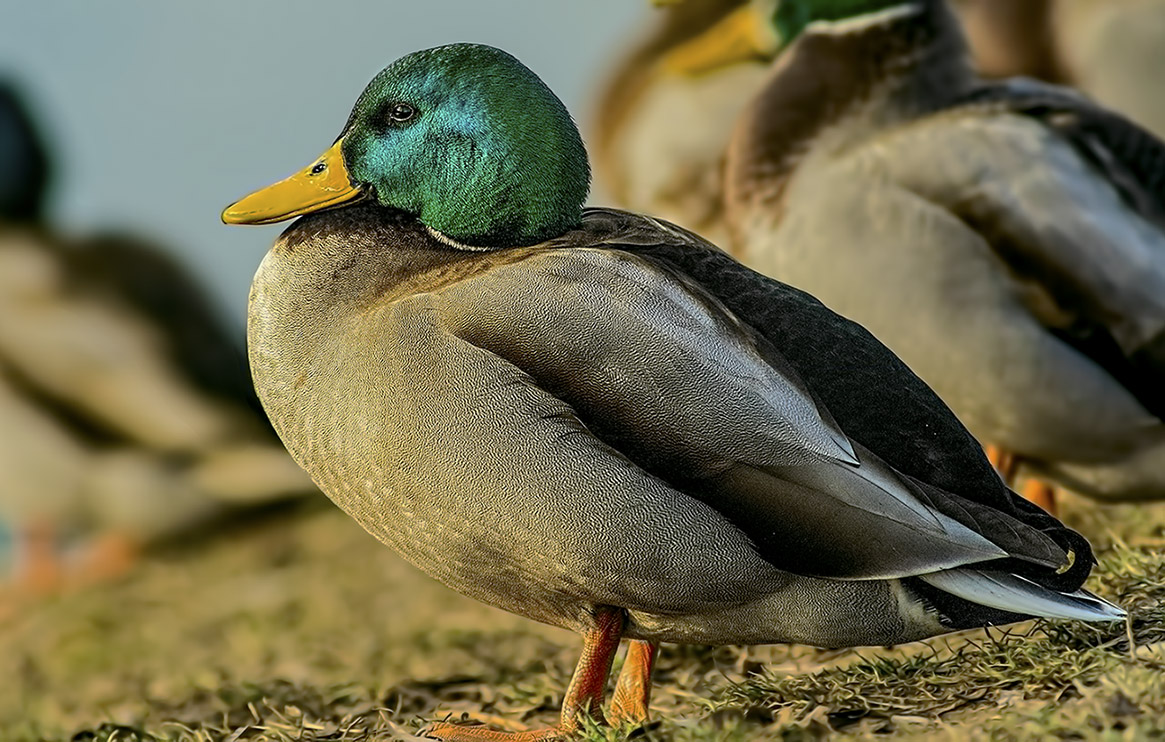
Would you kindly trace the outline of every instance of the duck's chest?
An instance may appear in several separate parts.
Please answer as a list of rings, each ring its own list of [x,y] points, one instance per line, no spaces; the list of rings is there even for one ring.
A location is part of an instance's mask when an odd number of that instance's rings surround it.
[[[389,305],[370,309],[338,304],[322,310],[285,298],[277,286],[259,276],[253,289],[248,330],[249,357],[256,388],[275,429],[295,459],[330,498],[376,538],[389,545],[416,566],[457,591],[541,621],[574,628],[582,606],[574,586],[548,573],[529,557],[542,547],[528,541],[541,537],[494,496],[498,489],[482,475],[479,457],[491,455],[475,443],[474,425],[488,425],[488,404],[459,393],[458,372],[436,361],[434,344],[442,342],[426,325],[426,314]]]

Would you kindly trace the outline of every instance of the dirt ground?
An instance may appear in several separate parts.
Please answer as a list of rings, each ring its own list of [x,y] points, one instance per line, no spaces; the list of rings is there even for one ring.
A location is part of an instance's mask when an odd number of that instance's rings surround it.
[[[33,604],[0,604],[0,741],[39,740],[409,740],[425,720],[469,713],[534,726],[552,722],[579,649],[576,636],[481,605],[451,592],[406,564],[319,497],[319,501],[229,526],[155,551],[126,579]],[[897,648],[826,652],[804,647],[719,648],[665,647],[657,670],[652,725],[632,735],[645,740],[724,740],[883,739],[890,733],[906,739],[1165,739],[1165,506],[1105,508],[1070,500],[1066,518],[1096,542],[1102,564],[1090,587],[1133,610],[1132,647],[1127,627],[1098,628],[1067,622],[970,632]],[[626,732],[589,730],[581,739],[623,739]]]

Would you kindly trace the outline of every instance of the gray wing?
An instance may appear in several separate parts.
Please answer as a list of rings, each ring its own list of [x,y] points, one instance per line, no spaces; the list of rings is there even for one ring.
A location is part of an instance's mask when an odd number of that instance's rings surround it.
[[[439,291],[438,313],[452,334],[499,357],[569,406],[591,433],[641,468],[715,509],[746,534],[767,562],[798,574],[845,579],[869,579],[913,575],[1007,555],[999,546],[928,506],[923,494],[872,454],[849,441],[770,347],[762,347],[752,332],[700,290],[624,252],[591,249],[551,250]]]
[[[1014,78],[1006,81],[987,83],[974,88],[965,96],[954,103],[954,110],[967,109],[983,113],[1012,113],[1037,121],[1069,142],[1099,170],[1140,214],[1160,225],[1165,221],[1165,143],[1153,133],[1121,114],[1097,103],[1073,88],[1050,84],[1027,78]]]
[[[1165,402],[1158,389],[1165,372],[1165,200],[1165,172],[1148,166],[1165,162],[1165,147],[1147,133],[1071,94],[1020,97],[1013,91],[1013,98],[981,103],[938,114],[876,141],[878,152],[902,184],[952,212],[982,234],[1037,299],[1029,305],[1044,324],[1120,379],[1148,407],[1161,415]]]

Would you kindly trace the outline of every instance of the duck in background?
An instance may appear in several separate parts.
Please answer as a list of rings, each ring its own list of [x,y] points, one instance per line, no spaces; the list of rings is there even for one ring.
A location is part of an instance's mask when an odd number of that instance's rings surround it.
[[[751,21],[750,0],[678,0],[657,12],[654,26],[645,31],[602,84],[591,129],[597,179],[618,205],[659,215],[725,244],[731,244],[722,216],[723,154],[739,113],[763,85],[778,44],[772,29]],[[1165,0],[955,0],[954,4],[967,32],[978,72],[989,78],[1028,76],[1059,84],[1072,84],[1161,137],[1165,135],[1165,78],[1155,72],[1165,68]]]
[[[967,28],[974,57],[981,72],[989,77],[1029,76],[1077,87],[1103,105],[1119,111],[1159,137],[1165,137],[1165,17],[1165,0],[960,0],[955,4]]]
[[[43,220],[53,168],[48,149],[40,132],[35,125],[15,85],[0,77],[0,162],[4,166],[0,173],[0,223],[34,224]]]
[[[964,26],[977,72],[984,77],[997,78],[1027,76],[1064,84],[1067,80],[1056,50],[1057,46],[1051,21],[1055,0],[953,0],[953,4]]]
[[[696,231],[715,242],[726,243],[721,210],[722,160],[735,120],[767,76],[767,58],[750,51],[759,45],[739,36],[757,28],[740,11],[747,8],[748,0],[682,0],[655,11],[654,25],[646,30],[606,78],[594,109],[598,112],[590,128],[598,182],[620,206],[659,216]],[[716,55],[724,42],[733,43],[747,55],[731,64],[721,64]],[[710,35],[716,42],[705,48]]]
[[[1018,459],[1039,474],[1083,494],[1109,501],[1161,499],[1165,494],[1165,145],[1135,124],[1069,90],[1024,79],[988,84],[973,75],[961,26],[942,0],[768,0],[754,3],[754,18],[782,42],[770,78],[740,119],[729,151],[725,182],[726,212],[737,254],[758,270],[813,292],[833,309],[864,324],[928,382],[982,441],[995,445],[996,460],[1010,477]],[[1028,481],[1032,499],[1051,505],[1051,490],[1039,480]]]
[[[229,224],[270,224],[299,216],[264,257],[252,287],[248,327],[250,360],[260,399],[289,450],[332,499],[372,534],[444,584],[487,603],[583,634],[584,649],[555,727],[511,734],[438,722],[420,733],[446,742],[555,740],[579,728],[582,716],[600,719],[608,675],[621,638],[631,641],[611,706],[611,722],[632,725],[647,719],[653,657],[660,641],[703,644],[793,642],[835,647],[902,643],[958,629],[1046,616],[1097,621],[1120,620],[1121,610],[1080,589],[1094,562],[1086,540],[1004,486],[974,439],[928,387],[869,333],[797,290],[749,270],[702,238],[659,220],[612,209],[582,209],[590,185],[586,150],[566,108],[534,73],[509,54],[485,45],[456,44],[410,54],[387,67],[365,88],[335,143],[305,169],[226,208],[222,219]]]
[[[309,481],[272,437],[258,410],[242,355],[193,278],[161,248],[118,233],[78,239],[59,236],[45,223],[46,195],[52,179],[51,155],[14,85],[0,83],[0,520],[9,534],[8,571],[20,591],[52,592],[66,580],[101,579],[130,567],[139,549],[224,514],[235,505],[260,503],[313,491]],[[73,560],[66,560],[67,545],[78,542]]]

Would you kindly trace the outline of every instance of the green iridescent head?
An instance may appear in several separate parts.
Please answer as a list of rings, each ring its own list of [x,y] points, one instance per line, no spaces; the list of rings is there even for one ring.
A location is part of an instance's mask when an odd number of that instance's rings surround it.
[[[401,58],[378,74],[361,94],[337,143],[311,166],[285,181],[239,201],[223,214],[227,223],[266,223],[345,203],[361,195],[373,197],[383,205],[413,213],[427,226],[456,241],[477,246],[529,245],[560,234],[580,224],[582,204],[589,190],[589,165],[581,137],[565,106],[535,74],[507,52],[484,45],[456,44],[417,52]]]
[[[779,36],[785,44],[790,43],[812,23],[822,21],[832,22],[845,20],[875,13],[892,8],[919,4],[910,0],[779,0],[772,10],[772,22]],[[775,5],[771,0],[763,0],[768,6]]]
[[[732,65],[772,59],[793,42],[813,23],[855,20],[898,8],[911,9],[925,3],[940,3],[944,0],[752,0],[735,8],[702,33],[672,48],[662,59],[664,68],[676,74],[694,76]]]

